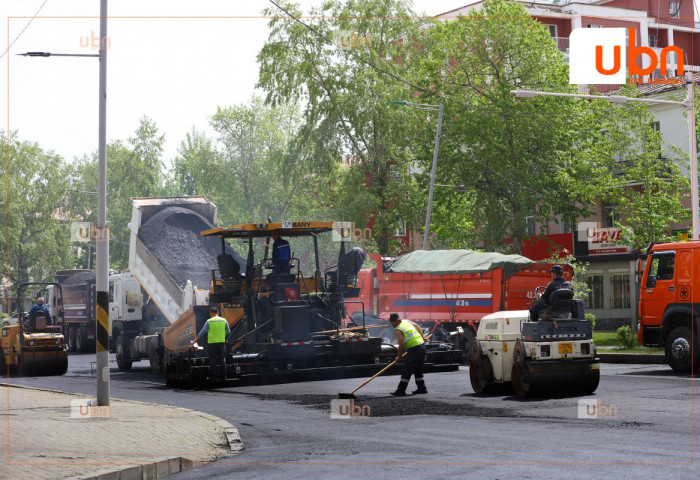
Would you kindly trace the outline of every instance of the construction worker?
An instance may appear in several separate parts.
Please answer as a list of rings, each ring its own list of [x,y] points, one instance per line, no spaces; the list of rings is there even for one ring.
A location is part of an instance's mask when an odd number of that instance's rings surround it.
[[[547,286],[543,293],[537,293],[537,303],[529,309],[530,317],[531,321],[538,321],[539,312],[549,305],[550,296],[555,290],[566,289],[573,290],[572,284],[563,277],[563,268],[559,265],[554,265],[551,270],[552,280]]]
[[[398,353],[396,359],[397,362],[401,360],[405,352],[406,356],[403,360],[404,362],[400,381],[396,391],[390,393],[395,396],[405,396],[407,387],[412,374],[414,375],[415,381],[418,388],[412,394],[428,394],[423,377],[423,371],[426,354],[425,339],[422,329],[414,323],[406,319],[400,320],[398,313],[391,313],[389,320],[394,329],[395,334],[398,342]]]
[[[210,306],[210,317],[206,322],[197,336],[190,342],[193,346],[206,332],[208,345],[208,353],[211,371],[210,375],[210,379],[226,380],[226,366],[225,359],[226,353],[225,349],[226,341],[226,337],[230,332],[230,328],[227,321],[223,318],[219,316],[219,309],[215,306]]]
[[[279,233],[273,232],[270,237],[274,240],[272,250],[272,274],[290,274],[290,268],[291,250],[289,242],[281,237]]]
[[[51,325],[52,321],[51,320],[51,316],[48,308],[45,304],[45,300],[43,297],[39,297],[36,304],[32,306],[29,312],[29,319],[35,319],[38,313],[44,315],[46,321],[46,325]]]

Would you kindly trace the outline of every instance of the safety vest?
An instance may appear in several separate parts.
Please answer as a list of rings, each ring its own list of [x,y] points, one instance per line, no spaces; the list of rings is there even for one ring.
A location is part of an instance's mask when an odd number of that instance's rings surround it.
[[[395,330],[399,330],[403,334],[404,340],[404,346],[406,350],[424,343],[422,336],[415,328],[412,323],[406,320],[402,320],[395,328]]]
[[[223,318],[219,316],[215,316],[210,318],[207,322],[209,324],[208,329],[208,343],[225,343],[226,329],[227,321]]]

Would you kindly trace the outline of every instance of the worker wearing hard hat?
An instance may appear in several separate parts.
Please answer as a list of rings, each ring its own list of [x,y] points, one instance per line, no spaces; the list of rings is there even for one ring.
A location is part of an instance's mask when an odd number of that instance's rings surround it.
[[[530,321],[538,321],[539,312],[549,305],[550,295],[555,291],[561,289],[566,289],[573,290],[572,284],[563,277],[563,268],[559,265],[554,265],[550,272],[552,275],[552,281],[547,286],[543,293],[537,293],[537,303],[529,309],[530,317]]]
[[[390,394],[397,396],[405,396],[407,387],[412,374],[418,387],[412,394],[424,394],[428,393],[423,376],[423,371],[426,354],[425,339],[422,329],[414,323],[406,319],[400,320],[398,313],[391,313],[389,320],[393,327],[398,343],[398,353],[395,361],[400,361],[405,352],[406,354],[399,384],[396,390]]]

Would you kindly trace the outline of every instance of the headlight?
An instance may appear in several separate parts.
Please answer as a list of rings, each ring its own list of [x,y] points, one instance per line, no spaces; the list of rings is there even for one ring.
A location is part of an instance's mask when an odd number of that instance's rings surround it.
[[[549,357],[550,355],[550,345],[541,345],[541,356],[544,357]]]
[[[582,356],[583,355],[589,355],[590,353],[590,343],[582,343],[580,347]]]

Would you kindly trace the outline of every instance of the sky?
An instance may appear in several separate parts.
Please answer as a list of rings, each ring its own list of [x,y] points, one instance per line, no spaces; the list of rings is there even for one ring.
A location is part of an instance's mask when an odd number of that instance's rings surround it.
[[[126,140],[135,133],[140,118],[147,116],[154,121],[165,138],[163,161],[169,164],[184,137],[193,127],[214,137],[208,121],[218,107],[247,103],[254,94],[263,95],[255,87],[258,75],[256,57],[268,36],[268,19],[262,17],[262,9],[275,6],[265,0],[112,0],[109,4],[107,78],[107,141]],[[89,57],[61,57],[39,58],[16,56],[27,51],[46,51],[54,53],[96,54],[99,43],[99,0],[0,0],[0,54],[26,28],[0,61],[0,129],[18,131],[20,139],[38,142],[41,147],[71,160],[97,150],[98,124],[98,59]],[[414,11],[434,15],[472,3],[474,0],[414,0]],[[307,13],[309,7],[319,4],[320,0],[297,0]],[[41,6],[40,14],[26,26]]]

